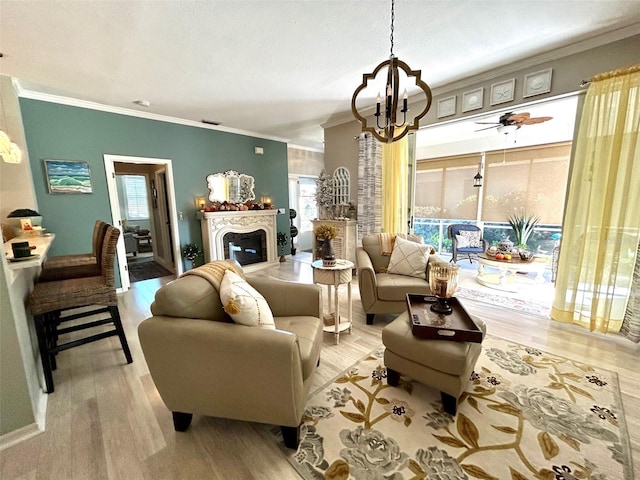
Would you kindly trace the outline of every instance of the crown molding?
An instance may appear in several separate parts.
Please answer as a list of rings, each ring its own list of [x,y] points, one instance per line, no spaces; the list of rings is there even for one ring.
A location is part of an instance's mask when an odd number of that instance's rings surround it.
[[[164,115],[140,111],[122,107],[117,107],[79,99],[29,90],[22,87],[18,79],[11,78],[18,97],[82,108],[117,114],[176,124],[211,130],[275,141],[284,143],[288,143],[288,139],[229,127],[212,125],[190,120]]]
[[[563,47],[561,47],[526,58],[492,70],[433,88],[433,98],[451,91],[469,87],[481,83],[494,80],[499,77],[508,75],[549,62],[553,61],[609,44],[638,34],[640,30],[640,23],[636,23],[625,27],[591,37]]]
[[[295,144],[288,144],[288,148],[297,149],[299,150],[310,151],[318,153],[324,153],[324,149],[322,148],[317,148],[306,146],[299,145]]]

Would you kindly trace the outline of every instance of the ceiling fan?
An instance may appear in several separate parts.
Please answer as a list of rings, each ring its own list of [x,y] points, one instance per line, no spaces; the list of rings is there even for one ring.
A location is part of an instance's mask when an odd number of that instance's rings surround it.
[[[505,134],[518,129],[522,126],[540,123],[550,120],[554,117],[547,116],[543,117],[534,117],[532,118],[528,112],[519,113],[507,112],[499,117],[499,122],[474,122],[477,124],[481,124],[492,125],[475,131],[487,130],[493,128],[497,128],[500,133],[505,133]]]

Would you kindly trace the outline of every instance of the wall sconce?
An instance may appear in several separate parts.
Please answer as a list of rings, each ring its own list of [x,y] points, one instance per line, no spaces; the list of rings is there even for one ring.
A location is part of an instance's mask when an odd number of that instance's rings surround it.
[[[203,210],[206,202],[205,197],[197,197],[195,200],[196,206],[199,210]]]

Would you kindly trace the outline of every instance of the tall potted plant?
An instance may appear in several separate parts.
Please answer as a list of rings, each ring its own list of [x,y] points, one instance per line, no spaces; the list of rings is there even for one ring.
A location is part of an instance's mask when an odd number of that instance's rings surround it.
[[[527,243],[534,230],[535,226],[540,222],[540,218],[534,215],[528,215],[524,214],[520,215],[515,214],[509,217],[508,221],[514,233],[517,247],[525,250],[528,248]]]

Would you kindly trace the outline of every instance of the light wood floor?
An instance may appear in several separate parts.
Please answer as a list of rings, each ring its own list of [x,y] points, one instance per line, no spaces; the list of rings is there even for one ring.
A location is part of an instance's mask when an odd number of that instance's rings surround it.
[[[135,283],[130,291],[120,296],[120,309],[134,361],[128,366],[115,337],[62,352],[58,357],[58,370],[54,371],[55,392],[49,396],[45,432],[0,452],[0,476],[3,480],[18,479],[213,479],[228,480],[251,479],[299,479],[298,475],[286,460],[264,425],[196,416],[186,434],[174,432],[170,413],[159,398],[149,374],[137,337],[137,325],[150,315],[149,306],[157,289],[173,278],[167,277]],[[584,329],[480,303],[465,301],[468,311],[485,320],[490,334],[618,372],[625,414],[633,452],[634,469],[640,477],[640,403],[638,358],[640,347],[622,338],[590,333]],[[354,328],[351,334],[341,335],[338,347],[330,334],[325,334],[324,348],[312,391],[326,383],[381,343],[381,330],[395,316],[377,316],[373,326],[367,326],[358,295],[357,281],[354,277]],[[307,255],[299,255],[256,274],[311,284],[312,274]]]

